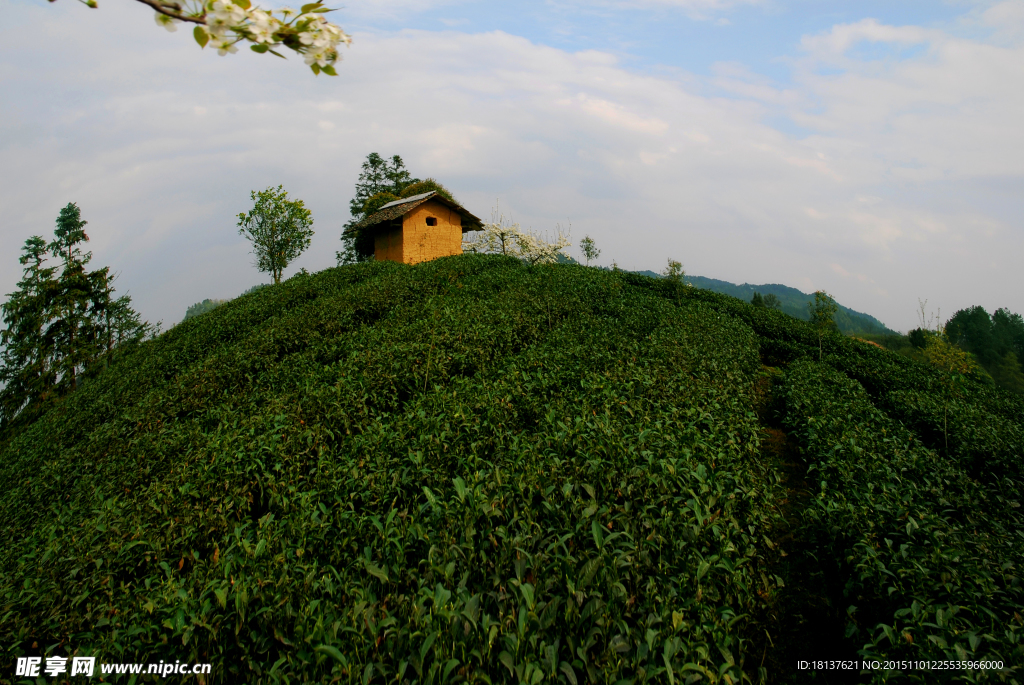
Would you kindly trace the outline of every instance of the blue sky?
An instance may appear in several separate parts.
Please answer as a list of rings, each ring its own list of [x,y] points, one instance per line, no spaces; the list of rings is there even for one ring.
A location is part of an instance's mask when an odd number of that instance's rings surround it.
[[[95,11],[70,0],[15,0],[6,4],[0,34],[0,200],[6,219],[0,227],[0,289],[10,293],[21,272],[15,255],[32,233],[49,235],[60,206],[75,200],[88,221],[95,264],[111,266],[146,318],[174,323],[194,301],[234,296],[267,277],[258,273],[232,218],[249,207],[249,191],[280,184],[313,209],[316,234],[312,247],[285,273],[331,267],[360,163],[371,152],[402,155],[414,175],[438,177],[473,212],[487,219],[496,207],[525,227],[541,232],[570,226],[574,243],[589,233],[602,249],[601,262],[638,270],[661,270],[667,258],[680,259],[689,273],[738,282],[782,283],[810,291],[818,288],[902,331],[916,326],[919,299],[945,316],[973,304],[1024,312],[1024,126],[1024,0],[853,2],[797,0],[619,0],[494,3],[435,0],[353,0],[331,17],[355,37],[335,78],[315,77],[295,58],[284,61],[245,52],[223,58],[199,49],[186,30],[170,34],[154,25],[151,9],[130,0],[102,0]]]
[[[937,0],[875,1],[795,0],[788,2],[722,3],[722,9],[704,7],[710,3],[634,2],[563,2],[541,1],[503,3],[466,1],[417,6],[391,10],[350,6],[355,17],[351,23],[352,31],[395,31],[412,27],[441,31],[453,28],[470,33],[503,31],[570,52],[597,49],[618,54],[629,67],[639,69],[679,68],[696,75],[709,75],[715,62],[737,62],[757,66],[757,72],[783,83],[789,82],[788,58],[798,54],[802,36],[829,30],[834,24],[851,23],[870,17],[891,25],[913,24],[940,28],[962,34],[970,30],[959,22],[970,10],[972,4]],[[892,55],[891,46],[877,46],[879,57]]]

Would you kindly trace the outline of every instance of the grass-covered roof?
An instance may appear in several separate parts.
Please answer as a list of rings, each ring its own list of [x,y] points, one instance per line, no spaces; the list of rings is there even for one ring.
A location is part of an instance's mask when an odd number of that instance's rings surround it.
[[[369,227],[401,217],[429,200],[440,203],[459,213],[462,218],[462,228],[463,232],[482,229],[482,223],[480,219],[455,202],[434,191],[430,191],[407,198],[403,198],[386,204],[379,210],[354,225],[351,229],[360,229]]]

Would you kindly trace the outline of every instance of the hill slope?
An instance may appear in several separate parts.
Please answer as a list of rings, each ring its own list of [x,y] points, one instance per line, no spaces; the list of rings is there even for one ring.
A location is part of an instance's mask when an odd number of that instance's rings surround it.
[[[727,295],[749,302],[755,293],[773,294],[780,300],[782,311],[790,316],[804,321],[809,320],[807,305],[813,302],[813,294],[807,294],[795,288],[779,284],[752,285],[746,283],[739,285],[717,279],[687,275],[685,279],[688,283],[697,288]],[[848,335],[893,335],[897,334],[873,316],[839,305],[839,312],[834,319],[841,332]],[[660,274],[650,271],[641,271],[641,275],[660,278]]]
[[[1001,660],[1001,678],[1021,677],[1021,540],[1021,401],[967,380],[956,386],[935,371],[857,341],[828,336],[820,363],[817,338],[805,323],[707,291],[674,292],[665,281],[569,265],[529,268],[509,258],[468,255],[418,265],[362,264],[299,277],[235,300],[149,341],[0,448],[0,638],[13,655],[39,654],[43,645],[118,661],[212,662],[211,682],[408,681],[675,681],[812,680],[813,674],[792,671],[797,658],[958,658]],[[855,682],[892,676],[879,671],[853,677]]]

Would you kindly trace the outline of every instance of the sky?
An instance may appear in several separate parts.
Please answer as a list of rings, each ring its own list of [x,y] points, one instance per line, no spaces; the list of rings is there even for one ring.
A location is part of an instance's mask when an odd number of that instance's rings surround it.
[[[284,274],[332,267],[361,165],[368,154],[401,155],[413,176],[439,179],[473,213],[488,221],[495,211],[537,233],[569,230],[575,246],[588,234],[602,251],[598,264],[661,272],[669,258],[681,261],[687,273],[741,283],[781,283],[809,292],[823,288],[844,305],[873,315],[897,331],[917,327],[922,301],[930,318],[975,305],[1024,311],[1024,0],[855,0],[535,0],[497,3],[472,0],[353,0],[329,16],[353,36],[334,77],[314,76],[296,55],[286,60],[244,51],[223,57],[198,47],[187,28],[170,34],[155,24],[152,9],[132,0],[100,0],[96,10],[70,0],[6,0],[0,33],[0,293],[12,293],[20,276],[19,249],[31,234],[50,238],[60,207],[76,201],[87,221],[94,267],[110,266],[144,318],[173,326],[193,302],[234,297],[269,277],[257,271],[236,217],[251,208],[250,191],[280,185],[313,211],[313,245]]]

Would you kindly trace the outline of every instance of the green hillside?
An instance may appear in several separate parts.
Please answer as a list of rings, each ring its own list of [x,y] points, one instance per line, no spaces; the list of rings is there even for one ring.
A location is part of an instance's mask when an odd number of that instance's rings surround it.
[[[843,336],[827,334],[822,346],[810,324],[706,290],[676,289],[667,280],[571,265],[526,266],[511,258],[466,254],[417,265],[364,263],[291,278],[219,306],[128,352],[35,422],[0,442],[0,637],[11,665],[17,656],[98,655],[101,662],[210,662],[212,683],[701,683],[1024,682],[1024,515],[1021,511],[1024,399]],[[856,670],[824,673],[796,669],[798,660],[857,659]],[[957,660],[967,667],[941,671],[910,668],[892,660]],[[860,671],[861,659],[880,661],[879,669]]]
[[[807,304],[813,302],[814,296],[791,287],[779,284],[752,285],[748,284],[737,285],[729,282],[711,278],[686,275],[685,280],[694,287],[732,296],[749,303],[756,292],[764,295],[773,294],[779,299],[782,311],[795,318],[805,321],[809,319]],[[842,333],[849,335],[895,335],[896,333],[874,317],[839,305],[839,312],[834,320]],[[658,278],[660,274],[650,271],[637,272],[647,276]]]

